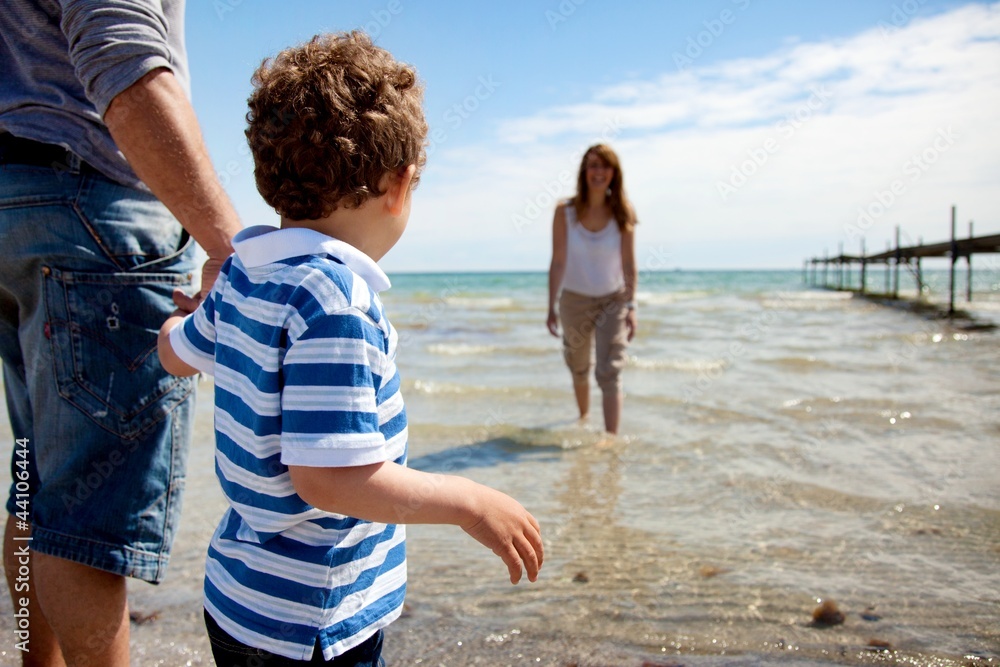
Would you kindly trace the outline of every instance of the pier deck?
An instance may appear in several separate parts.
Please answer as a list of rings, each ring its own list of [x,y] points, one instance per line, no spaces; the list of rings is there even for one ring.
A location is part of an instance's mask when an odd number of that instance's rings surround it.
[[[968,267],[967,273],[966,300],[972,301],[972,255],[1000,253],[1000,233],[974,238],[971,224],[968,238],[959,239],[956,235],[956,207],[951,208],[951,237],[950,241],[904,247],[900,245],[900,229],[896,228],[896,247],[876,254],[866,254],[863,240],[861,255],[844,254],[842,246],[837,256],[812,257],[804,262],[803,277],[809,285],[852,292],[884,302],[902,301],[899,296],[899,270],[904,266],[912,273],[916,281],[917,297],[914,303],[906,304],[913,310],[926,311],[935,309],[923,301],[924,288],[921,260],[927,258],[950,258],[950,283],[948,309],[941,314],[951,317],[968,316],[955,310],[955,278],[956,264],[964,257]],[[866,290],[868,265],[883,263],[886,267],[886,287],[884,293],[876,293]],[[855,265],[860,268],[860,279],[857,287],[852,287],[851,271]],[[829,275],[831,267],[835,269],[835,281],[832,285]]]

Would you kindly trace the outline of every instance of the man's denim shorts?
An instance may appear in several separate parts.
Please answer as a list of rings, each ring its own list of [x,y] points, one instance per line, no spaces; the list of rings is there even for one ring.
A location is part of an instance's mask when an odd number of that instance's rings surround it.
[[[33,550],[157,584],[164,575],[180,509],[193,413],[195,379],[170,376],[160,366],[156,348],[158,328],[173,309],[171,294],[176,287],[191,291],[195,246],[179,224],[153,195],[113,182],[84,164],[65,169],[4,163],[0,167],[0,350],[3,359],[5,391],[15,442],[12,470],[14,481],[6,509],[14,516],[31,516]],[[18,473],[26,468],[30,474],[26,485]]]

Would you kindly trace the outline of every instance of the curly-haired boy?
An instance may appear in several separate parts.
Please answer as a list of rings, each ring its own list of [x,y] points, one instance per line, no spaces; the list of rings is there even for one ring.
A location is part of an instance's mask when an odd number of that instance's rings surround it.
[[[460,477],[429,474],[407,468],[407,420],[395,363],[397,338],[377,294],[390,284],[376,263],[400,238],[409,216],[411,192],[425,159],[426,126],[415,72],[358,32],[317,37],[264,63],[254,76],[247,130],[259,191],[281,216],[281,228],[251,227],[240,233],[212,293],[193,314],[176,312],[161,328],[159,350],[163,366],[176,375],[215,374],[216,469],[229,506],[211,541],[206,565],[205,616],[217,664],[317,665],[381,665],[382,629],[401,614],[407,574],[403,523],[456,523],[503,559],[515,584],[524,569],[533,582],[543,561],[540,528],[534,518],[510,496]]]

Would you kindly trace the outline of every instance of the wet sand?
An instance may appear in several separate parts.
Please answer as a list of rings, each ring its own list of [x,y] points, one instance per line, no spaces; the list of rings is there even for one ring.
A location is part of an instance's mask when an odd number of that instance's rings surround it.
[[[790,667],[817,667],[834,664],[862,664],[877,660],[884,663],[891,654],[868,647],[864,634],[846,633],[843,647],[832,652],[824,646],[810,646],[812,603],[804,599],[800,622],[793,623],[780,641],[787,642],[787,652],[775,654],[769,645],[759,654],[727,649],[724,638],[719,644],[680,632],[650,633],[645,623],[605,616],[601,609],[588,610],[593,595],[587,587],[609,577],[611,569],[593,569],[588,575],[574,569],[576,565],[549,563],[538,583],[509,586],[502,565],[487,553],[472,557],[474,562],[456,563],[452,549],[468,540],[457,528],[415,526],[409,528],[409,589],[404,616],[387,629],[384,656],[388,665],[474,666],[533,665],[552,667],[712,667],[726,665],[786,665]],[[210,384],[202,384],[196,427],[197,438],[191,454],[182,523],[176,539],[166,581],[158,586],[130,580],[132,665],[144,667],[214,666],[202,621],[200,604],[204,551],[224,504],[214,476],[210,439]],[[12,608],[5,584],[1,585],[0,600],[0,666],[20,665],[20,654],[14,649]],[[466,567],[474,581],[466,604],[459,609],[437,595],[437,579]],[[725,569],[706,565],[687,568],[693,581],[720,583]],[[561,619],[546,618],[546,600],[563,600],[568,608]],[[593,622],[619,624],[618,630],[587,636],[586,627]],[[627,642],[608,639],[616,635],[629,637]],[[10,440],[4,424],[0,439]],[[831,637],[818,632],[824,643]],[[854,628],[864,623],[854,619]],[[942,660],[941,666],[956,664]],[[680,618],[676,630],[685,624]]]

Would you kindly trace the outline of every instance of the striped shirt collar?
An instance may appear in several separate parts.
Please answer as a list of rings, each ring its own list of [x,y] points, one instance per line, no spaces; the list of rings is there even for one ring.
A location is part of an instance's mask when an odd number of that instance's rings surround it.
[[[233,237],[234,250],[244,265],[249,268],[262,266],[290,258],[307,255],[328,255],[341,262],[366,282],[376,293],[389,289],[391,284],[388,278],[375,261],[359,250],[344,242],[311,229],[303,228],[278,228],[266,225],[258,225],[243,229]]]

